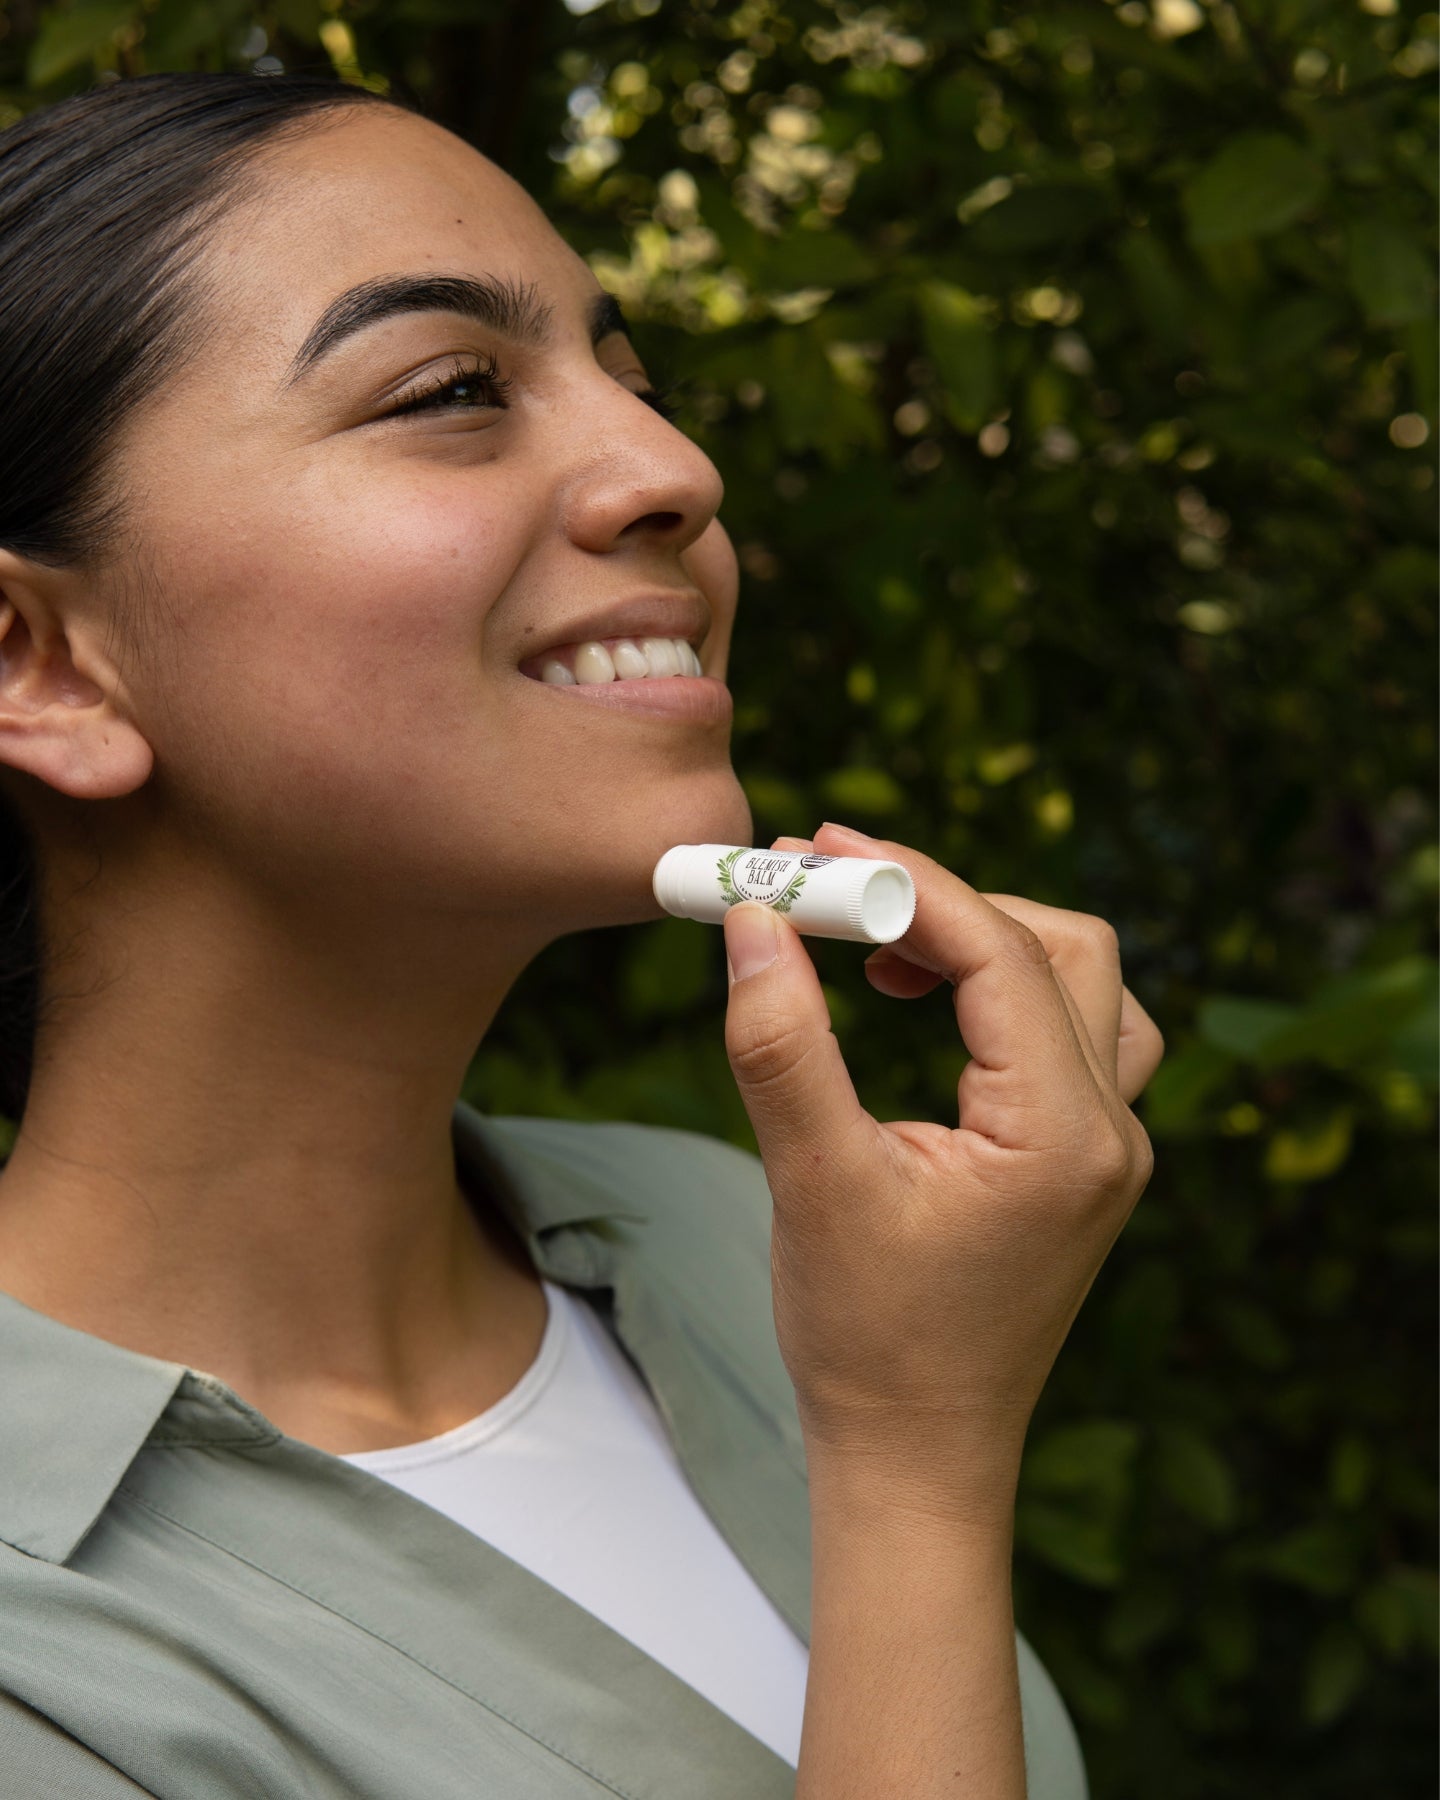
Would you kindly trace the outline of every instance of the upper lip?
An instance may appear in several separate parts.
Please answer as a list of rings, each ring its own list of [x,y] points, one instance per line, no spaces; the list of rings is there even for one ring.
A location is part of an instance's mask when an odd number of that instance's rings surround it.
[[[526,647],[525,661],[564,645],[609,639],[652,637],[684,639],[697,649],[711,627],[710,607],[698,590],[653,590],[594,605],[591,609],[568,620],[532,634],[533,649]]]

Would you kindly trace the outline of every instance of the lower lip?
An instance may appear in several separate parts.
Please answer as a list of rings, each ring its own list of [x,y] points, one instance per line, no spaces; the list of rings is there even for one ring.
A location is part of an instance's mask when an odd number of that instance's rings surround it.
[[[551,684],[525,677],[530,683],[568,704],[586,704],[616,711],[641,713],[704,725],[730,724],[733,716],[733,699],[725,683],[710,677],[671,676],[588,684]]]

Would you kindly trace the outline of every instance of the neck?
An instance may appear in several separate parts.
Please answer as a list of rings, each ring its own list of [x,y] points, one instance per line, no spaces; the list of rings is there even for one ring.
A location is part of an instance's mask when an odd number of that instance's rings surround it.
[[[537,942],[471,921],[447,934],[434,920],[376,929],[278,920],[222,897],[189,894],[186,905],[156,913],[106,905],[106,941],[82,932],[83,951],[55,984],[78,999],[55,1001],[37,1047],[36,1074],[21,1131],[0,1185],[0,1285],[26,1303],[119,1344],[216,1374],[291,1433],[353,1450],[432,1434],[473,1415],[523,1374],[544,1319],[543,1297],[523,1251],[485,1198],[461,1192],[449,1137],[453,1104],[475,1045]],[[476,937],[487,943],[485,967],[475,964]]]

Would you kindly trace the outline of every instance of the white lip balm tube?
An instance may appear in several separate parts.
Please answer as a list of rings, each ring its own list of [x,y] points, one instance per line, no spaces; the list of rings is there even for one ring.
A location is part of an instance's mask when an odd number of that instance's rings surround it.
[[[653,890],[657,902],[672,916],[719,924],[732,905],[753,900],[782,913],[801,934],[872,944],[888,944],[903,936],[913,921],[916,899],[913,881],[905,867],[890,861],[832,857],[717,844],[679,845],[666,852],[654,869]]]

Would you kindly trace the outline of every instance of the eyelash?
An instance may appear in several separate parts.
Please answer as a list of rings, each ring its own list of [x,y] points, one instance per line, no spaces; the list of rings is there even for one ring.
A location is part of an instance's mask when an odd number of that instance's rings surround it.
[[[500,374],[497,363],[489,356],[469,360],[458,357],[452,363],[449,374],[414,391],[389,410],[386,416],[392,418],[426,411],[473,410],[507,406],[514,382]],[[649,389],[636,391],[636,395],[668,422],[673,422],[678,413],[666,390],[651,385]],[[447,398],[463,387],[482,385],[488,398],[477,403]]]

